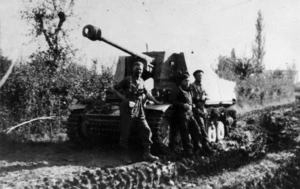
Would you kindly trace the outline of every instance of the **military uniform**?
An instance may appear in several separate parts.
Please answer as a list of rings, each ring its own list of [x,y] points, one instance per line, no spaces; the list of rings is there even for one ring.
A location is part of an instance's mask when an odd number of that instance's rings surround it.
[[[197,122],[194,118],[192,110],[192,104],[193,106],[192,97],[190,91],[186,91],[181,88],[182,87],[177,87],[173,92],[171,96],[171,100],[176,110],[175,115],[178,119],[178,124],[184,150],[188,153],[192,153],[192,149],[196,150],[200,149],[200,145],[199,142],[201,141],[202,144],[206,147],[207,147],[207,141],[201,137],[200,130],[199,126]],[[189,135],[192,135],[190,139]],[[193,143],[193,145],[191,139],[192,137]]]
[[[203,89],[201,83],[200,83],[195,82],[190,85],[191,94],[192,94],[193,103],[195,106],[193,109],[194,115],[200,127],[201,132],[203,137],[207,140],[208,140],[208,136],[206,131],[205,126],[207,122],[207,119],[206,110],[204,106],[205,104],[204,96],[206,93]]]
[[[121,124],[120,145],[121,147],[127,149],[128,147],[128,140],[130,132],[131,125],[137,124],[140,137],[142,140],[142,144],[145,150],[149,150],[152,143],[151,138],[152,133],[146,120],[142,101],[143,99],[143,94],[146,94],[147,92],[142,78],[135,80],[130,76],[122,80],[121,82],[114,86],[115,89],[122,91],[122,93],[128,101],[121,102],[120,107]],[[136,104],[132,107],[129,106],[129,100]]]

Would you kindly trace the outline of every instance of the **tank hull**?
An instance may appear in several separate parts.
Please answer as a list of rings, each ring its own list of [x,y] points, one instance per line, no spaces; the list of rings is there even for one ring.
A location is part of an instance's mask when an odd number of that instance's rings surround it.
[[[108,114],[101,113],[97,113],[97,110],[94,109],[87,106],[77,105],[73,107],[82,107],[77,109],[72,109],[69,117],[66,123],[67,125],[67,131],[70,141],[79,147],[89,146],[97,144],[98,145],[116,145],[119,143],[121,122],[120,121],[120,114],[118,109]],[[153,105],[145,109],[146,118],[152,132],[153,150],[156,153],[162,153],[167,147],[169,140],[169,132],[170,128],[169,121],[171,115],[170,111],[166,105],[158,106]],[[140,140],[137,133],[138,129],[134,127],[131,128],[130,143],[133,144],[141,144],[138,142]]]
[[[82,147],[94,145],[118,145],[120,136],[120,128],[121,126],[119,109],[115,109],[107,113],[98,113],[101,111],[84,105],[76,104],[73,108],[67,122],[67,129],[70,140],[78,147],[82,146]],[[152,132],[152,138],[153,144],[152,149],[155,154],[160,154],[168,151],[171,136],[170,135],[172,127],[176,125],[172,125],[172,120],[173,108],[169,105],[148,105],[145,109],[146,118]],[[223,139],[230,131],[231,127],[234,127],[236,116],[236,112],[228,107],[218,107],[209,105],[207,106],[208,112],[208,117],[211,117],[213,112],[218,114],[216,122],[208,122],[205,128],[209,136],[209,142],[217,142]],[[137,128],[131,127],[130,144],[141,144],[138,137]],[[177,143],[181,149],[180,138]]]

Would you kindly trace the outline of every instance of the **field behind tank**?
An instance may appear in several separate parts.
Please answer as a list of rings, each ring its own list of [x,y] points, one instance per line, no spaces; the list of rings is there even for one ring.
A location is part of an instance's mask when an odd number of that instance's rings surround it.
[[[293,103],[249,112],[239,115],[236,128],[232,128],[230,135],[227,139],[213,146],[215,153],[210,156],[201,156],[189,158],[178,158],[170,160],[163,156],[161,161],[152,163],[140,162],[139,152],[133,152],[132,158],[137,162],[127,166],[123,165],[119,158],[120,154],[116,146],[101,146],[83,149],[73,149],[63,133],[50,140],[32,137],[32,142],[28,141],[24,143],[9,139],[9,136],[1,135],[0,164],[0,188],[22,188],[26,186],[30,188],[71,188],[177,188],[267,188],[298,188],[300,184],[298,179],[300,175],[300,104]]]

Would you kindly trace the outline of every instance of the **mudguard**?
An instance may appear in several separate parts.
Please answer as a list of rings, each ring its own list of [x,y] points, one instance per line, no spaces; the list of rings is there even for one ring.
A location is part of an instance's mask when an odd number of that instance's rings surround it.
[[[235,101],[231,100],[233,101],[212,101],[209,100],[205,101],[205,106],[206,108],[213,107],[229,107],[234,105],[235,103]]]
[[[68,108],[70,111],[84,109],[88,106],[86,104],[76,103],[78,104],[69,105]]]
[[[144,108],[149,110],[153,110],[165,112],[171,105],[172,104],[166,104],[160,105],[149,104],[148,106],[147,104]]]

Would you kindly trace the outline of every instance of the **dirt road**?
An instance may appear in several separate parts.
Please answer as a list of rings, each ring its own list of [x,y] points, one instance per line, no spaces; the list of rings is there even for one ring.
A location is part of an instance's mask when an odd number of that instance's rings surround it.
[[[292,180],[289,186],[298,186],[288,174],[293,173],[295,177],[300,176],[300,105],[295,104],[288,106],[275,108],[271,110],[260,110],[240,116],[238,125],[232,132],[231,136],[222,142],[214,145],[215,154],[208,157],[204,156],[172,162],[167,161],[132,165],[127,170],[120,160],[120,153],[115,146],[97,147],[90,149],[73,149],[68,141],[60,143],[13,143],[8,147],[1,146],[0,157],[0,188],[71,188],[113,188],[117,186],[121,188],[135,187],[182,188],[263,188],[267,186],[287,186],[286,176]],[[258,118],[268,114],[274,121],[274,125],[258,128]],[[133,152],[135,160],[139,161],[138,153]],[[288,175],[282,176],[282,171]],[[277,127],[281,128],[274,133]]]
[[[44,178],[52,179],[55,178],[59,178],[63,179],[72,177],[72,175],[90,168],[103,167],[111,167],[118,166],[122,163],[119,158],[119,153],[114,149],[106,149],[96,148],[84,150],[73,149],[71,145],[67,142],[58,144],[48,143],[15,144],[8,149],[2,149],[0,156],[0,187],[5,188],[9,187],[14,188],[21,188],[25,186],[35,186],[42,182]]]

